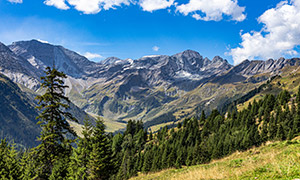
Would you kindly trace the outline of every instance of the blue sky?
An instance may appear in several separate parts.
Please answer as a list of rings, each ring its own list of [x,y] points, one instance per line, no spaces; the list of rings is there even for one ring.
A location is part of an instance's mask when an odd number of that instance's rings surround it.
[[[111,56],[115,56],[124,59],[129,58],[136,59],[146,55],[162,54],[171,55],[189,49],[196,50],[202,55],[211,59],[216,55],[226,58],[230,63],[238,64],[245,59],[261,59],[298,56],[300,40],[300,0],[285,1],[265,0],[180,0],[88,0],[67,0],[0,0],[0,41],[6,44],[21,40],[40,39],[53,44],[58,44],[87,56],[95,61]]]

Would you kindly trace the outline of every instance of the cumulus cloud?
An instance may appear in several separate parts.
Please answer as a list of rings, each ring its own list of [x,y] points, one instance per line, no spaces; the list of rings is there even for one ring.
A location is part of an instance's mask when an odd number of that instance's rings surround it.
[[[185,15],[191,14],[194,18],[198,20],[211,21],[219,21],[223,19],[223,16],[227,16],[236,21],[242,21],[247,17],[244,13],[246,7],[240,7],[237,2],[237,0],[189,0],[189,3],[179,5],[175,0],[45,0],[44,3],[49,6],[54,6],[60,9],[66,10],[73,6],[77,10],[82,12],[85,14],[97,14],[102,10],[117,9],[115,8],[123,5],[128,6],[132,4],[141,6],[144,11],[153,12],[153,11],[162,9],[166,9],[172,6],[175,6],[177,11]],[[167,10],[170,12],[170,9]],[[15,0],[13,1],[19,1]]]
[[[8,0],[9,2],[14,3],[23,3],[23,0]]]
[[[283,1],[277,4],[277,6],[264,12],[258,19],[258,22],[263,24],[263,28],[259,32],[255,31],[245,33],[241,33],[242,42],[240,43],[240,47],[234,48],[230,52],[236,65],[246,59],[251,59],[262,58],[266,59],[273,58],[278,58],[284,55],[296,55],[295,47],[300,45],[300,0],[292,0],[291,2]]]
[[[156,52],[159,51],[160,47],[156,46],[154,46],[153,48],[152,46],[152,50]]]
[[[94,53],[87,52],[83,55],[87,58],[90,59],[99,59],[104,58],[102,55]]]
[[[140,0],[139,5],[140,3],[140,5],[144,11],[148,11],[150,12],[161,9],[165,9],[173,5],[174,4],[174,0]]]
[[[69,7],[65,2],[65,0],[45,0],[44,3],[45,4],[49,6],[53,6],[59,9],[65,10],[69,9]]]
[[[237,0],[190,0],[187,4],[183,4],[176,7],[176,10],[185,15],[192,14],[192,18],[193,17],[198,20],[211,21],[219,21],[223,19],[223,15],[229,16],[232,20],[237,21],[242,21],[247,17],[244,13],[245,9],[245,7],[241,7],[237,4]]]
[[[66,4],[67,1],[69,5],[74,6],[76,10],[83,12],[85,14],[95,14],[101,11],[102,9],[107,10],[111,9],[115,9],[116,6],[121,6],[122,4],[126,5],[130,5],[131,1],[132,0],[48,0],[44,1],[45,4],[50,6],[54,6],[60,9],[69,9],[69,6],[67,5]]]

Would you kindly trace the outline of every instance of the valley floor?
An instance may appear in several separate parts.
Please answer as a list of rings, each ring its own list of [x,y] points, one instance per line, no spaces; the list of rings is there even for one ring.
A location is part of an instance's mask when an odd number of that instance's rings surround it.
[[[271,180],[275,179],[296,180],[300,179],[300,136],[291,141],[277,142],[269,142],[262,146],[257,148],[253,148],[244,152],[236,152],[229,156],[219,160],[215,160],[208,164],[186,167],[179,169],[172,169],[164,170],[156,173],[142,174],[138,174],[140,175],[131,179],[134,180],[181,180],[186,180],[231,179],[229,180],[238,179],[258,179]]]

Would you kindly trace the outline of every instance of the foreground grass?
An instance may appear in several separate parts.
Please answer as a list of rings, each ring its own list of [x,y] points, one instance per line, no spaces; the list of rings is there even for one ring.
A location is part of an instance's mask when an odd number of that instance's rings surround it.
[[[250,179],[281,179],[292,180],[300,178],[300,140],[295,139],[291,141],[268,143],[262,147],[254,148],[244,152],[237,152],[223,159],[213,161],[208,164],[186,167],[181,168],[183,169],[172,169],[164,170],[156,173],[142,174],[138,174],[140,175],[131,179],[136,180],[156,180],[160,179],[165,180],[181,180],[220,179]]]

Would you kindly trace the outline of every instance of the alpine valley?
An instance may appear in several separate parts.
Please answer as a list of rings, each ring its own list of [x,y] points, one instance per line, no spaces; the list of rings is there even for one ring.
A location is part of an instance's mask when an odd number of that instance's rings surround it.
[[[65,84],[69,86],[66,94],[72,102],[70,110],[80,122],[71,124],[79,130],[83,120],[88,115],[91,119],[100,117],[104,119],[108,131],[113,132],[124,129],[128,120],[142,120],[145,127],[155,131],[166,125],[173,126],[184,119],[200,115],[202,110],[209,114],[214,108],[224,112],[233,104],[243,103],[265,91],[285,89],[289,86],[296,86],[300,81],[299,70],[300,58],[287,59],[281,58],[277,60],[270,59],[265,61],[254,61],[246,60],[235,67],[219,56],[215,56],[212,60],[205,58],[197,52],[191,50],[187,50],[171,56],[164,55],[146,56],[136,59],[122,59],[111,57],[97,63],[89,60],[85,57],[64,47],[41,42],[37,40],[15,42],[8,46],[0,43],[0,135],[25,145],[34,146],[33,139],[39,134],[40,130],[35,118],[38,113],[34,107],[37,103],[34,97],[44,91],[40,87],[40,77],[44,75],[44,69],[48,66],[54,66],[68,75]],[[285,78],[293,78],[293,81],[284,81]]]

